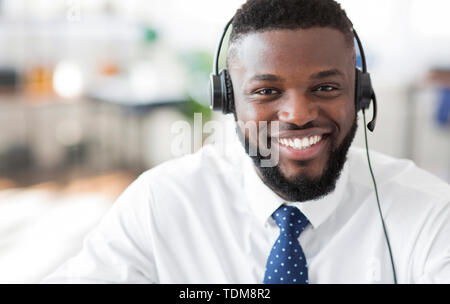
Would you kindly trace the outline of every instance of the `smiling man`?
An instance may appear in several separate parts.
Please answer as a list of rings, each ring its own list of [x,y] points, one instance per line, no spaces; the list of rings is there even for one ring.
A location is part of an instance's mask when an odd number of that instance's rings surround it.
[[[227,154],[212,146],[205,146],[197,153],[165,163],[144,173],[123,193],[96,229],[87,236],[81,252],[62,266],[43,282],[126,283],[370,283],[450,283],[450,185],[416,167],[411,161],[395,159],[375,152],[371,153],[383,212],[383,218],[378,213],[376,196],[363,150],[350,147],[357,128],[357,111],[355,103],[355,52],[352,27],[341,7],[332,0],[248,0],[234,15],[227,60],[229,76],[225,81],[230,110],[236,119],[237,143],[227,145]],[[262,160],[269,158],[261,152],[260,138],[267,138],[271,152],[279,154],[272,166],[262,165]],[[266,124],[255,137],[247,126]],[[386,232],[382,223],[384,217]]]

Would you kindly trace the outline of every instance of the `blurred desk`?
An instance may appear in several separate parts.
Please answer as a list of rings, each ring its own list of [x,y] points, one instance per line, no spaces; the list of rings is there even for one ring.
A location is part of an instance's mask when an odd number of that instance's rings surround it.
[[[82,241],[86,234],[95,226],[111,205],[111,198],[96,194],[64,194],[41,190],[11,189],[0,191],[0,283],[37,283],[62,263],[81,249]]]
[[[99,221],[108,210],[118,196],[137,176],[127,172],[117,171],[106,174],[74,179],[69,182],[55,181],[36,185],[26,188],[14,188],[0,191],[0,283],[37,283],[67,259],[76,254],[81,248],[83,238]]]
[[[168,108],[174,110],[187,101],[185,99],[177,98],[161,100],[162,99],[153,100],[131,99],[107,98],[93,95],[89,97],[96,105],[96,111],[101,116],[107,116],[109,113],[116,112],[116,117],[120,123],[120,127],[117,133],[115,133],[116,139],[116,143],[124,143],[120,152],[123,158],[122,159],[128,167],[136,168],[142,170],[147,169],[153,165],[146,163],[146,149],[144,144],[146,141],[146,132],[145,123],[150,113],[163,108]]]
[[[147,161],[145,157],[148,152],[143,148],[143,144],[149,139],[144,136],[149,130],[145,128],[144,123],[150,113],[166,107],[175,113],[177,106],[185,101],[175,100],[154,101],[146,103],[120,102],[104,100],[99,98],[85,98],[77,100],[64,100],[56,98],[49,98],[37,103],[31,103],[26,96],[10,96],[0,95],[0,176],[24,178],[30,179],[29,184],[57,178],[62,172],[73,170],[82,173],[94,173],[103,172],[115,169],[125,169],[143,171],[153,165]]]

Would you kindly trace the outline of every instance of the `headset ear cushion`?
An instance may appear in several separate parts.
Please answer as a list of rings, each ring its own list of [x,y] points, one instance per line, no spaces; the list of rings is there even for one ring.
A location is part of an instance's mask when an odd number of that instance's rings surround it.
[[[210,87],[209,91],[210,105],[211,110],[215,111],[222,110],[223,106],[222,90],[221,77],[220,75],[212,74],[210,76]]]
[[[355,107],[357,112],[362,109],[366,109],[369,108],[372,97],[374,93],[371,83],[370,73],[365,73],[360,70],[356,67],[355,82]]]
[[[226,69],[223,69],[220,73],[220,74],[222,81],[222,90],[224,101],[222,110],[224,114],[233,113],[235,108],[234,105],[234,95],[233,88],[230,75]]]

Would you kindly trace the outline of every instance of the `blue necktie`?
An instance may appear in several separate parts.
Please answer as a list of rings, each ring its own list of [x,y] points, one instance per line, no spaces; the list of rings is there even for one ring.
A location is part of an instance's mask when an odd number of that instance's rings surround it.
[[[275,221],[280,228],[280,234],[273,246],[267,261],[264,282],[266,284],[308,284],[308,272],[306,259],[302,249],[298,241],[298,237],[308,224],[308,220],[301,212],[298,208],[283,205],[274,212],[272,216]]]

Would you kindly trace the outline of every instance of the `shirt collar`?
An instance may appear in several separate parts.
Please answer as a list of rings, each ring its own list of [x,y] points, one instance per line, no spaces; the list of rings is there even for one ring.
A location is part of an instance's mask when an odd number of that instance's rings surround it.
[[[339,178],[336,184],[335,190],[321,199],[313,200],[305,202],[287,202],[280,197],[267,186],[262,181],[258,175],[251,159],[247,156],[247,160],[244,164],[244,188],[252,210],[262,224],[266,225],[273,212],[283,204],[295,206],[299,208],[302,213],[306,216],[314,228],[316,228],[328,219],[328,218],[335,210],[339,203],[342,199],[344,194],[348,179],[348,162],[346,162]]]
[[[267,186],[264,184],[258,175],[255,167],[252,160],[246,155],[247,160],[244,164],[244,191],[245,191],[252,210],[262,224],[266,224],[268,219],[277,208],[284,203],[284,200],[280,197]]]

